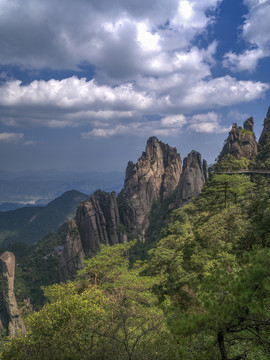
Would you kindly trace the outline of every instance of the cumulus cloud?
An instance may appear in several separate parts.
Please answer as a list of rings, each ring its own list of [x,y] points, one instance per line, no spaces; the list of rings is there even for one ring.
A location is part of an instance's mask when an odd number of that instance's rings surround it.
[[[195,42],[196,36],[207,32],[207,26],[215,21],[215,13],[222,0],[139,0],[135,2],[120,0],[112,5],[111,0],[76,1],[60,0],[56,2],[52,0],[40,1],[29,0],[23,4],[18,0],[2,0],[3,5],[0,14],[0,64],[15,64],[27,69],[79,69],[82,64],[91,65],[96,73],[92,81],[74,76],[60,80],[52,79],[48,81],[38,80],[25,84],[18,80],[12,80],[3,73],[4,82],[0,82],[0,122],[7,126],[42,126],[57,128],[88,126],[89,130],[82,134],[83,138],[131,134],[139,136],[164,134],[173,135],[186,128],[198,132],[221,132],[225,130],[220,124],[220,118],[212,119],[212,113],[207,113],[207,119],[199,121],[199,117],[190,119],[187,114],[251,101],[262,97],[269,88],[268,84],[257,81],[240,81],[230,76],[213,78],[212,69],[216,62],[217,40],[205,46]],[[263,7],[267,13],[268,2],[260,0],[246,0],[250,10],[246,18],[241,35],[253,46],[242,54],[230,52],[225,56],[223,64],[234,71],[245,70],[254,70],[259,60],[265,56],[268,42],[259,35],[268,28],[267,16],[263,17],[263,25],[258,23],[258,17]]]
[[[81,137],[84,139],[90,139],[96,137],[100,138],[104,138],[113,136],[118,135],[127,135],[140,136],[142,137],[155,135],[156,136],[177,136],[186,122],[185,116],[181,115],[171,115],[156,121],[134,122],[127,124],[116,125],[115,127],[105,128],[95,128],[88,132],[81,133]]]
[[[255,70],[260,59],[270,56],[270,42],[269,38],[266,34],[270,34],[270,24],[269,20],[270,14],[270,4],[269,0],[244,0],[249,9],[249,11],[246,17],[242,29],[241,36],[247,43],[250,48],[239,54],[232,52],[228,52],[224,57],[223,65],[235,72],[247,70],[247,71],[251,72]]]
[[[14,64],[28,68],[78,69],[82,63],[88,63],[96,66],[98,77],[117,80],[130,79],[141,73],[148,74],[151,69],[151,64],[153,57],[164,58],[176,50],[188,48],[194,36],[205,31],[206,26],[214,20],[209,10],[217,8],[221,0],[141,0],[134,3],[124,0],[120,0],[113,4],[108,0],[94,1],[88,2],[81,0],[74,2],[70,0],[60,0],[56,2],[51,0],[37,2],[32,0],[26,2],[2,0],[0,16],[0,64]]]
[[[14,133],[2,132],[4,133],[0,133],[0,142],[5,142],[10,143],[15,142],[15,143],[24,138],[24,134],[20,133]]]
[[[236,109],[234,109],[229,111],[227,117],[231,120],[233,121],[237,120],[242,121],[247,119],[251,116],[247,113],[243,113]]]
[[[209,112],[207,113],[193,115],[190,120],[190,124],[188,128],[188,131],[190,131],[198,133],[227,133],[230,129],[221,125],[221,116],[218,114],[214,112]]]
[[[126,131],[121,127],[129,123],[140,122],[149,115],[154,116],[164,113],[164,117],[161,121],[161,126],[182,126],[185,122],[185,118],[180,114],[209,107],[228,106],[239,103],[252,101],[260,97],[269,89],[269,85],[260,82],[248,81],[240,81],[229,76],[219,78],[199,79],[194,83],[184,78],[180,75],[168,78],[168,83],[159,89],[157,85],[162,80],[145,81],[145,90],[142,90],[142,84],[138,85],[129,83],[113,87],[99,84],[93,80],[88,81],[84,78],[73,77],[61,80],[35,81],[25,86],[19,81],[10,81],[0,86],[0,105],[2,109],[0,116],[0,122],[8,126],[39,125],[54,128],[61,128],[86,124],[93,128],[100,128],[121,125],[118,131]]]
[[[225,67],[229,68],[233,71],[235,72],[240,71],[245,71],[245,70],[250,72],[255,71],[259,60],[265,57],[266,53],[261,49],[257,48],[258,49],[253,49],[244,51],[242,54],[236,54],[232,52],[227,53],[224,57],[223,64]]]

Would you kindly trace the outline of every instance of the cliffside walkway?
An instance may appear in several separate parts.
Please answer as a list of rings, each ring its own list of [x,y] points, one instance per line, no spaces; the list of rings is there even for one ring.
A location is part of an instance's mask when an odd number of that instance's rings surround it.
[[[254,169],[252,170],[240,170],[222,171],[210,171],[209,174],[263,174],[270,175],[270,170],[267,169],[263,170],[258,169]]]

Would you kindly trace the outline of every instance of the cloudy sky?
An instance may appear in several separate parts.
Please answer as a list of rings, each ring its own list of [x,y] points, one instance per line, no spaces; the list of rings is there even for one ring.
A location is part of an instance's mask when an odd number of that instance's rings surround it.
[[[240,124],[250,116],[254,116],[257,139],[262,129],[262,124],[270,102],[270,0],[49,0],[0,0],[0,170],[37,170],[42,169],[123,171],[128,160],[136,160],[144,149],[147,138],[154,135],[178,149],[183,157],[194,148],[211,164],[219,153],[232,121]]]

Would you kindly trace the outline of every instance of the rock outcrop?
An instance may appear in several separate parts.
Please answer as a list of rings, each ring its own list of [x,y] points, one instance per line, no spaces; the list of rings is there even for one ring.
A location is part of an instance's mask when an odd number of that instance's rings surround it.
[[[121,231],[120,219],[116,197],[114,192],[108,193],[99,190],[93,194],[88,201],[81,203],[77,211],[76,222],[81,238],[83,249],[91,256],[97,254],[100,244],[112,245],[126,241],[126,234]]]
[[[202,161],[201,154],[193,150],[188,155],[184,160],[183,165],[183,170],[177,191],[175,206],[179,207],[187,203],[194,197],[200,194],[202,188],[206,181],[208,177],[208,168],[206,160]]]
[[[14,287],[15,265],[15,257],[13,253],[6,251],[1,254],[0,258],[2,266],[3,276],[3,300],[4,304],[3,310],[1,313],[1,323],[3,327],[6,327],[9,336],[18,336],[21,332],[21,334],[25,334],[26,330],[23,322],[21,318],[19,309],[18,308],[14,292]]]
[[[83,266],[83,261],[85,258],[85,254],[83,249],[80,235],[76,224],[74,220],[70,219],[68,223],[68,233],[66,238],[62,254],[61,254],[59,266],[60,270],[60,277],[61,281],[75,280],[74,279],[77,271],[82,269],[84,265]]]
[[[124,187],[122,194],[123,216],[123,221],[126,227],[128,233],[137,238],[144,243],[146,230],[149,224],[149,214],[154,203],[159,200],[163,201],[169,198],[177,188],[182,170],[181,158],[176,149],[171,147],[167,144],[164,144],[155,137],[152,137],[148,139],[145,151],[135,164],[129,161],[126,172]]]
[[[112,245],[126,241],[127,237],[121,228],[120,219],[116,197],[114,192],[108,193],[98,190],[86,201],[81,203],[78,208],[75,221],[71,220],[69,222],[69,228],[60,262],[60,278],[62,282],[74,278],[77,271],[83,267],[83,261],[85,256],[90,257],[95,255],[99,252],[100,244]]]
[[[227,155],[232,155],[238,159],[242,157],[249,159],[256,157],[258,153],[258,149],[256,139],[254,132],[254,122],[252,117],[245,121],[243,125],[243,129],[237,126],[237,123],[234,123],[227,139],[221,152],[219,156],[219,161]]]
[[[262,150],[262,149],[266,150],[270,150],[270,129],[270,107],[269,105],[268,110],[265,120],[264,118],[264,125],[259,141],[259,149]]]

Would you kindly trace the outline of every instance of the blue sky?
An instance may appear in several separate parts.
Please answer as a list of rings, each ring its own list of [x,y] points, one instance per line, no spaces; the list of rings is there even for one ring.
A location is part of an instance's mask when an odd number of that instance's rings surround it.
[[[128,160],[136,161],[144,149],[147,138],[154,135],[178,149],[183,158],[193,149],[199,151],[211,164],[219,153],[233,121],[241,125],[249,116],[254,116],[256,137],[259,137],[270,100],[270,0],[75,0],[0,0],[0,132],[1,170],[28,170],[53,169],[83,171],[124,171]]]

